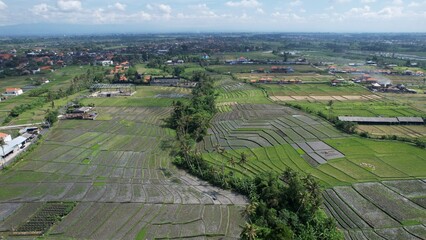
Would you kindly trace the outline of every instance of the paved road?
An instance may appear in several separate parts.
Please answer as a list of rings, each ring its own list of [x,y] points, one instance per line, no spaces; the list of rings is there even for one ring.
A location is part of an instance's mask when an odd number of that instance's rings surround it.
[[[26,124],[18,125],[4,126],[0,127],[0,131],[1,130],[16,129],[25,128],[25,127],[38,126],[43,124],[43,122],[38,123]]]

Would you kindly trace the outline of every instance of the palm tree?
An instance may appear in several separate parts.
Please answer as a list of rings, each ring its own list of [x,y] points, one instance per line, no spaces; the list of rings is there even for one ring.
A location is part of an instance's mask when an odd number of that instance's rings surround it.
[[[327,105],[328,106],[329,114],[330,119],[333,111],[333,106],[334,102],[331,100],[330,100]]]
[[[236,164],[236,163],[235,159],[232,155],[228,161],[231,166],[235,166]]]
[[[240,159],[239,164],[241,165],[246,164],[248,159],[246,158],[248,157],[247,154],[246,155],[243,151],[240,155]]]
[[[254,224],[250,224],[246,222],[242,232],[240,235],[241,239],[246,240],[255,240],[257,237],[257,229],[255,225]]]
[[[222,155],[225,151],[225,149],[218,144],[217,144],[215,145],[214,146],[214,151],[215,151],[220,154]]]
[[[254,215],[259,204],[257,203],[259,202],[253,202],[247,205],[246,206],[242,212],[242,215],[245,217],[249,217],[253,215],[253,213]]]

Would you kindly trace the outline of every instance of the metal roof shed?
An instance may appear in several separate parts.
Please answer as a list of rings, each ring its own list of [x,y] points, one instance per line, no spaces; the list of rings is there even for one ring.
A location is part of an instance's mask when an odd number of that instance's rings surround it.
[[[408,123],[423,124],[424,122],[423,118],[419,117],[399,117],[397,118],[400,123]]]
[[[14,151],[14,149],[27,140],[27,138],[20,136],[16,138],[9,142],[7,142],[7,144],[2,147],[0,147],[0,153],[2,157],[3,157],[9,154]]]

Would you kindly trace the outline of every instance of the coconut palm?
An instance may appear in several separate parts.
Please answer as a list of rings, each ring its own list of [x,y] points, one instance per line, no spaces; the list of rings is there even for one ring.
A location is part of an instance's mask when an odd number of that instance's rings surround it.
[[[253,215],[253,213],[254,215],[259,204],[257,203],[259,202],[253,202],[247,205],[246,206],[242,211],[242,215],[245,217],[249,217]]]
[[[239,164],[242,165],[246,164],[248,160],[248,158],[247,153],[246,155],[243,151],[240,155],[240,159]]]
[[[235,166],[236,164],[235,158],[232,156],[228,159],[228,161],[231,166]]]
[[[255,240],[257,237],[257,229],[255,225],[246,222],[242,232],[240,236],[242,240]]]
[[[214,151],[215,151],[220,154],[222,155],[225,151],[225,149],[218,144],[217,144],[215,145],[214,146]]]

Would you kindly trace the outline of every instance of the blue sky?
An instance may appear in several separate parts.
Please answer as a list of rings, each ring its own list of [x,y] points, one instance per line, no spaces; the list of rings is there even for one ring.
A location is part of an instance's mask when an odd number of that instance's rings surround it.
[[[426,32],[426,0],[318,0],[314,1],[302,0],[213,0],[202,1],[196,0],[163,0],[155,1],[133,0],[0,0],[0,26],[22,24],[58,23],[91,25],[95,28],[100,25],[114,25],[121,29],[134,29],[135,25],[140,32],[149,31],[171,32],[182,31],[204,32],[209,31],[243,31],[286,32],[290,31],[305,32],[317,31],[322,32]]]

